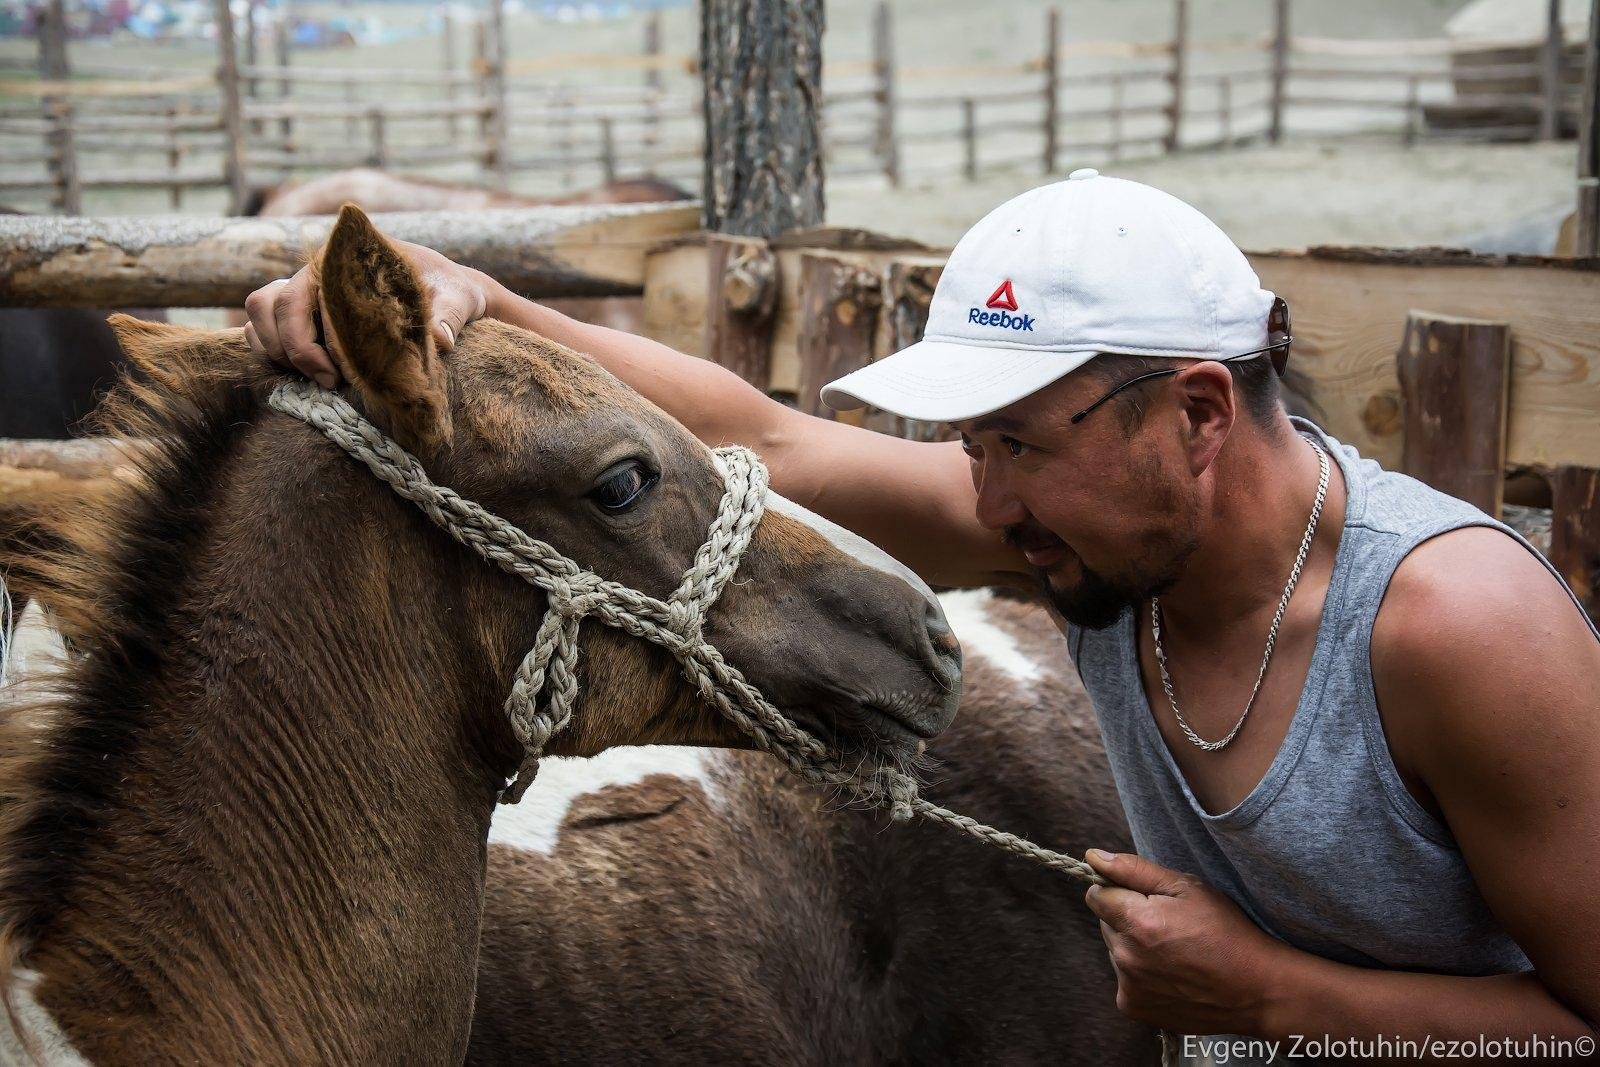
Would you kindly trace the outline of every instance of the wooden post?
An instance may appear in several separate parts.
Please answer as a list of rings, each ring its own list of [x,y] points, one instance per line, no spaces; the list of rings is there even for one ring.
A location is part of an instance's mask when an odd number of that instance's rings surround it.
[[[371,166],[380,169],[386,169],[388,165],[388,155],[386,141],[385,114],[381,106],[373,106],[368,113],[370,144],[369,160]]]
[[[1125,78],[1120,72],[1111,74],[1111,101],[1109,114],[1110,122],[1110,145],[1109,156],[1112,161],[1120,160],[1124,128]]]
[[[1225,148],[1233,146],[1232,82],[1231,75],[1222,75],[1218,81],[1220,122],[1221,126],[1221,142]]]
[[[770,238],[792,228],[818,226],[824,220],[821,63],[822,0],[702,0],[700,47],[703,92],[705,161],[702,201],[706,230]]]
[[[969,97],[961,100],[962,116],[962,134],[964,153],[963,173],[968,182],[976,182],[978,172],[976,112],[975,114],[975,100]]]
[[[1165,151],[1170,154],[1179,151],[1183,114],[1188,45],[1188,0],[1174,0],[1174,24],[1170,75],[1170,101],[1168,111],[1168,130],[1164,142]]]
[[[1562,70],[1563,38],[1560,16],[1560,0],[1547,0],[1547,17],[1545,38],[1541,56],[1541,80],[1542,98],[1540,137],[1544,140],[1554,140],[1560,136],[1564,93]]]
[[[1551,476],[1552,514],[1550,561],[1572,589],[1592,618],[1600,619],[1600,469],[1564,466],[1555,468]]]
[[[647,115],[641,140],[644,154],[643,172],[652,175],[655,171],[655,158],[660,139],[660,115],[663,78],[659,63],[662,52],[661,29],[661,15],[659,10],[652,10],[646,20],[643,51],[648,63],[644,72]]]
[[[559,116],[559,134],[557,140],[558,154],[562,163],[562,186],[569,189],[574,183],[574,161],[573,122],[571,116],[572,103],[568,90],[563,87],[557,87],[551,99],[552,107]]]
[[[874,96],[877,107],[877,120],[875,136],[875,147],[885,175],[891,186],[898,187],[901,179],[895,112],[895,70],[891,10],[887,0],[879,0],[875,13],[873,27],[873,69],[875,82]]]
[[[933,295],[944,266],[942,260],[923,258],[896,259],[890,263],[886,277],[885,310],[888,317],[888,350],[893,353],[921,340],[925,330]],[[947,424],[923,422],[896,417],[888,427],[895,436],[918,441],[937,441],[946,439],[951,435]]]
[[[81,214],[81,187],[78,173],[74,127],[74,109],[70,98],[65,96],[47,96],[41,101],[46,124],[45,145],[50,157],[49,166],[55,181],[55,204],[64,214]],[[67,34],[63,0],[50,0],[39,13],[38,31],[40,78],[49,81],[66,81],[71,77],[67,55]]]
[[[238,214],[243,208],[247,195],[245,167],[244,135],[234,26],[229,0],[215,0],[215,12],[218,32],[219,66],[218,74],[220,86],[225,143],[224,175],[229,191],[229,214]]]
[[[1582,108],[1579,119],[1578,186],[1577,228],[1575,256],[1600,256],[1600,2],[1591,3],[1589,30],[1584,49],[1584,84]]]
[[[168,123],[167,138],[167,155],[169,167],[174,180],[169,190],[170,205],[174,211],[181,209],[183,194],[183,186],[177,179],[182,159],[182,149],[178,128],[180,114],[187,109],[177,105],[171,105],[165,110]]]
[[[1408,147],[1414,146],[1417,142],[1422,122],[1422,112],[1420,98],[1420,78],[1414,74],[1407,78],[1407,99],[1402,136],[1403,144]]]
[[[496,185],[502,189],[508,188],[510,171],[508,154],[509,128],[508,94],[506,84],[506,65],[508,48],[504,0],[489,0],[490,25],[489,29],[491,62],[489,85],[492,105],[490,130],[492,139],[493,177]]]
[[[1416,311],[1410,313],[1396,359],[1403,406],[1402,470],[1433,487],[1471,503],[1492,516],[1500,515],[1505,469],[1507,410],[1510,375],[1510,329],[1507,323],[1465,319]]]
[[[1046,10],[1045,33],[1045,52],[1042,60],[1044,101],[1043,114],[1043,152],[1042,167],[1045,174],[1053,174],[1057,167],[1058,151],[1059,97],[1060,84],[1059,55],[1059,8],[1054,6]]]
[[[248,0],[246,14],[246,24],[243,36],[243,61],[245,66],[253,70],[259,66],[257,31],[259,0]],[[253,75],[243,81],[243,95],[246,100],[255,101],[259,95],[259,80]],[[258,120],[253,120],[249,125],[249,132],[258,139],[262,132],[262,123]]]
[[[446,7],[442,13],[441,34],[441,48],[442,72],[446,76],[445,97],[449,103],[454,104],[458,97],[457,86],[455,80],[458,70],[456,58],[456,40],[455,21],[450,8]],[[459,116],[452,112],[447,118],[447,134],[450,144],[454,145],[460,142]]]
[[[274,58],[280,74],[278,82],[278,98],[280,103],[288,103],[293,93],[292,80],[289,75],[291,44],[290,13],[286,2],[274,24]],[[286,147],[293,142],[293,118],[286,112],[280,120],[280,136]]]
[[[779,286],[777,258],[763,239],[711,235],[707,247],[707,292],[705,357],[730,370],[763,392],[769,388],[769,364]]]
[[[481,105],[490,98],[490,71],[491,63],[488,22],[481,17],[473,22],[473,71],[476,100]],[[480,166],[485,178],[493,168],[492,149],[493,140],[491,111],[487,109],[479,112],[477,118],[478,138],[481,151]]]
[[[601,147],[600,160],[603,182],[608,185],[617,181],[617,171],[616,154],[612,118],[603,116],[600,120],[600,131]]]
[[[1274,28],[1271,47],[1271,69],[1268,138],[1270,143],[1276,144],[1281,141],[1284,129],[1286,94],[1289,58],[1289,0],[1274,0]]]
[[[800,256],[799,315],[796,351],[799,367],[798,409],[809,414],[832,418],[832,411],[820,399],[822,385],[871,362],[882,299],[882,286],[876,273],[826,253],[804,252]]]

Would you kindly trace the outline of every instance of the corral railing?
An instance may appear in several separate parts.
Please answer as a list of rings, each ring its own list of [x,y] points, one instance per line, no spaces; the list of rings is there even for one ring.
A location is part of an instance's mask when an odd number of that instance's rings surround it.
[[[640,54],[512,57],[504,53],[502,0],[490,0],[485,18],[470,24],[442,20],[438,70],[310,69],[293,63],[286,22],[253,3],[215,77],[125,64],[80,64],[69,72],[63,36],[41,32],[40,79],[0,77],[0,92],[30,101],[0,108],[0,194],[23,203],[47,195],[57,210],[80,211],[85,190],[157,190],[179,209],[189,191],[226,189],[237,202],[249,188],[310,171],[366,165],[555,191],[627,176],[655,175],[697,186],[703,155],[699,82],[692,56],[662,54],[659,21],[647,21]],[[1021,168],[1050,173],[1066,163],[1094,163],[1308,132],[1387,130],[1409,142],[1428,137],[1497,139],[1561,134],[1577,109],[1582,63],[1555,23],[1544,38],[1461,49],[1444,40],[1349,40],[1294,35],[1287,0],[1275,0],[1269,31],[1250,39],[1211,42],[1191,36],[1188,0],[1175,0],[1165,38],[1136,42],[1071,40],[1054,9],[1045,12],[1037,55],[1012,63],[938,67],[898,62],[888,5],[877,8],[870,59],[827,65],[824,110],[829,173],[835,179],[878,175],[891,183]],[[596,74],[638,76],[635,84],[579,82]],[[225,2],[218,7],[219,26],[232,25]]]

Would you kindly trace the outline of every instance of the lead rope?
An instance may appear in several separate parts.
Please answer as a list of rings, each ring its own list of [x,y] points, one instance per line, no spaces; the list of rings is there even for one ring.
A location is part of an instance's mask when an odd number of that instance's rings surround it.
[[[776,708],[702,636],[705,617],[739,564],[764,513],[769,474],[759,459],[742,446],[716,449],[725,477],[725,493],[706,539],[677,589],[664,601],[590,572],[546,543],[429,478],[419,462],[336,394],[307,381],[280,384],[269,397],[270,406],[319,430],[452,537],[490,563],[545,591],[549,603],[532,647],[518,667],[505,707],[511,728],[526,754],[512,781],[501,791],[500,803],[516,804],[534,780],[545,745],[569,723],[578,694],[576,668],[580,624],[590,618],[667,649],[701,697],[799,777],[814,784],[842,788],[858,800],[889,810],[894,821],[906,821],[916,814],[966,833],[986,843],[1091,884],[1110,885],[1086,863],[949,810],[920,797],[912,777],[885,765],[865,774],[845,767],[838,755]],[[1176,1064],[1172,1036],[1162,1030],[1163,1064]]]

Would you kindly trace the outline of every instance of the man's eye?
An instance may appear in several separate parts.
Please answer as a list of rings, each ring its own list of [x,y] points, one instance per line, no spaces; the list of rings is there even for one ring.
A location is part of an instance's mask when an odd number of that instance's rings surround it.
[[[1028,446],[1013,438],[1006,437],[1001,439],[1012,458],[1019,458],[1025,454],[1028,450]]]
[[[630,461],[604,478],[590,494],[599,506],[608,511],[621,512],[633,506],[658,480],[658,475],[648,472],[638,461]]]

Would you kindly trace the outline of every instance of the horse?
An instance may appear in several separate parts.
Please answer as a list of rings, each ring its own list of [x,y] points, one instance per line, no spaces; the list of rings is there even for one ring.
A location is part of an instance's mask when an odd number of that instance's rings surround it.
[[[105,321],[110,312],[104,309],[64,308],[0,308],[0,438],[65,439],[90,412],[99,395],[111,386],[124,364],[114,334]],[[145,318],[164,317],[164,312],[141,308],[135,312]],[[13,209],[0,207],[0,214],[20,214]]]
[[[256,190],[247,202],[244,215],[295,216],[334,214],[348,201],[368,212],[420,211],[465,211],[557,205],[680,202],[694,199],[691,193],[672,183],[649,177],[619,180],[562,197],[534,197],[479,185],[460,184],[390,173],[370,168],[357,168]],[[582,297],[547,300],[550,307],[583,321],[636,333],[643,327],[643,300],[638,297]]]
[[[1037,1064],[1068,1059],[1119,1064],[1157,1061],[1160,1045],[1156,1032],[1118,1013],[1115,980],[1097,925],[1076,882],[925,823],[886,829],[880,815],[827,804],[755,753],[623,749],[551,776],[561,803],[502,813],[491,830],[477,1006],[466,1063],[488,1067],[559,1064]],[[949,620],[964,648],[965,694],[957,722],[929,744],[928,795],[953,809],[1052,845],[1133,850],[1090,706],[1050,616],[1041,604],[978,589],[940,594]]]
[[[8,697],[0,723],[0,976],[9,1024],[0,1025],[0,1059],[85,1063],[442,1063],[462,1060],[471,1030],[490,818],[502,785],[524,756],[502,708],[506,687],[549,607],[545,594],[486,565],[315,430],[267,404],[285,374],[252,356],[240,330],[206,331],[120,318],[112,322],[138,374],[102,404],[107,424],[140,446],[93,514],[75,513],[61,550],[32,564],[75,651],[26,698]],[[579,354],[502,322],[473,323],[450,355],[433,349],[421,279],[359,211],[343,211],[317,261],[330,346],[347,381],[344,400],[425,465],[431,476],[593,569],[653,596],[667,596],[696,558],[726,491],[716,456],[671,419]],[[863,762],[906,761],[955,714],[960,676],[937,601],[889,560],[774,496],[703,631],[789,717]],[[741,746],[744,737],[705,703],[661,647],[595,625],[583,630],[573,721],[547,744],[548,755],[587,756],[626,742]]]

